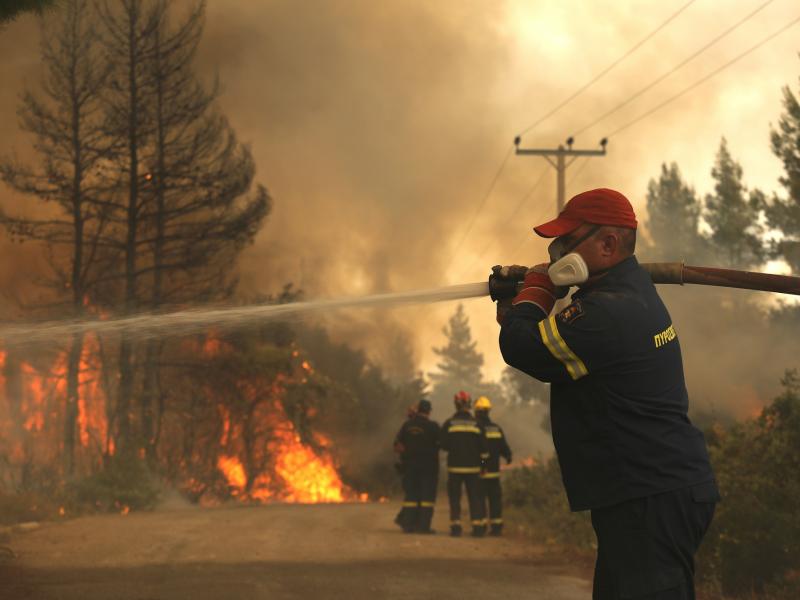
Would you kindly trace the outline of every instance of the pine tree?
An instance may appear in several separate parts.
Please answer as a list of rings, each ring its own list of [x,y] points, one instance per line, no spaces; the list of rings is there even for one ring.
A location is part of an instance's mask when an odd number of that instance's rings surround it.
[[[433,387],[431,395],[432,399],[444,401],[460,390],[466,391],[474,396],[482,392],[483,386],[481,369],[484,363],[483,355],[476,350],[477,342],[473,341],[468,318],[464,311],[463,305],[459,304],[456,310],[442,331],[447,339],[447,345],[432,350],[441,359],[437,364],[438,371],[429,374]]]
[[[734,160],[728,149],[726,139],[722,138],[712,172],[712,176],[715,182],[714,193],[706,196],[704,218],[711,230],[710,239],[712,249],[724,266],[735,268],[747,268],[758,264],[764,259],[764,253],[761,238],[763,227],[760,223],[760,217],[765,205],[764,194],[757,190],[748,191],[742,180],[743,172],[739,163]]]
[[[43,165],[38,170],[10,161],[0,163],[0,178],[17,191],[58,207],[57,215],[43,219],[4,216],[3,223],[14,238],[43,241],[46,245],[53,275],[48,286],[57,291],[69,290],[67,315],[78,319],[83,313],[86,300],[93,300],[91,290],[105,261],[104,240],[108,226],[107,202],[103,199],[106,191],[96,175],[108,157],[109,145],[103,136],[102,92],[106,84],[108,70],[100,54],[89,0],[64,0],[63,12],[43,25],[42,58],[46,71],[41,94],[24,93],[19,113],[22,129],[34,136],[36,149]],[[84,334],[74,334],[70,344],[67,360],[63,458],[66,473],[72,473],[77,426],[80,360],[84,345]]]
[[[0,23],[9,22],[13,20],[22,14],[29,12],[36,12],[40,14],[55,5],[56,0],[3,0],[0,4]]]
[[[502,387],[503,396],[507,403],[513,406],[531,406],[539,404],[548,404],[550,395],[549,384],[540,381],[510,366],[506,366],[502,374],[500,384]]]
[[[783,238],[777,245],[776,254],[787,261],[795,274],[800,273],[800,102],[788,86],[783,89],[784,96],[783,100],[784,112],[779,121],[777,129],[771,131],[771,144],[773,152],[782,162],[784,167],[784,174],[779,180],[788,195],[783,199],[775,197],[767,210],[768,221],[771,226],[777,229],[783,234]]]
[[[145,279],[148,287],[140,292],[143,302],[156,311],[166,304],[181,304],[224,300],[231,294],[236,282],[235,262],[243,246],[250,243],[270,210],[271,200],[261,185],[252,196],[247,194],[253,183],[255,168],[249,148],[240,144],[228,123],[214,108],[217,86],[207,90],[196,76],[193,64],[204,27],[205,3],[200,1],[178,25],[170,25],[167,2],[159,0],[153,5],[157,19],[150,35],[152,44],[146,66],[146,100],[153,125],[153,136],[141,155],[147,174],[140,193],[145,207],[140,216],[142,233],[140,253],[147,253],[147,263],[137,270],[137,277]],[[159,364],[164,345],[161,340],[152,340],[146,346],[140,398],[142,438],[150,456],[154,454],[164,407],[164,395],[159,382]]]
[[[693,188],[683,181],[677,164],[673,163],[668,166],[662,163],[659,180],[651,179],[648,185],[647,201],[648,218],[646,223],[653,245],[647,248],[647,252],[654,260],[670,260],[683,259],[689,262],[702,262],[705,243],[698,229],[701,205]]]

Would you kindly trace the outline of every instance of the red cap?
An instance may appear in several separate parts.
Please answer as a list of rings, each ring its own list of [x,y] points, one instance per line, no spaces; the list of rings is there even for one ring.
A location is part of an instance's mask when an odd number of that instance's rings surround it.
[[[629,201],[624,195],[617,191],[605,188],[599,188],[581,193],[571,198],[557,218],[534,228],[535,232],[540,236],[547,238],[559,237],[570,233],[585,223],[623,227],[633,229],[637,229],[637,222],[634,211]]]

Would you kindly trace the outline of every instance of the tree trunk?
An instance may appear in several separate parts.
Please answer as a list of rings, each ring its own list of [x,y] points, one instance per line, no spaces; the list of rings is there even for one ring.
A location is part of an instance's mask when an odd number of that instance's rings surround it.
[[[137,294],[136,286],[137,282],[136,268],[137,262],[138,213],[139,127],[139,96],[137,68],[140,62],[138,34],[138,6],[133,2],[127,9],[128,37],[128,132],[128,171],[129,183],[126,228],[125,259],[125,315],[135,311]],[[134,380],[133,363],[134,345],[128,334],[123,332],[121,336],[119,358],[119,383],[117,399],[117,448],[121,453],[129,449],[131,441],[130,411]]]

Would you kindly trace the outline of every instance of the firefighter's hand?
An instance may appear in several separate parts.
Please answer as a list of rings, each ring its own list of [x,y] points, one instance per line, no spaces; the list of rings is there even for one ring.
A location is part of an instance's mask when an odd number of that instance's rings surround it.
[[[516,306],[520,304],[527,303],[535,305],[542,309],[546,315],[550,313],[557,299],[563,298],[569,292],[568,288],[555,286],[552,282],[548,274],[548,263],[541,263],[529,269],[523,282],[522,288],[512,301],[512,305]]]
[[[496,265],[492,267],[493,275],[499,279],[517,281],[522,281],[529,269],[528,267],[519,265],[512,265],[506,266]]]
[[[507,299],[503,300],[496,301],[496,319],[499,324],[502,325],[506,314],[511,309],[512,305],[511,299]]]

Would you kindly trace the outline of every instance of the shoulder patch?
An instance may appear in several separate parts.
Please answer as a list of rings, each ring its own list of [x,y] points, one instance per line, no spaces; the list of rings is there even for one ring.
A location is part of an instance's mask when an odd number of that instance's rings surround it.
[[[557,315],[559,320],[565,323],[570,324],[585,314],[580,300],[576,300],[564,309]]]

